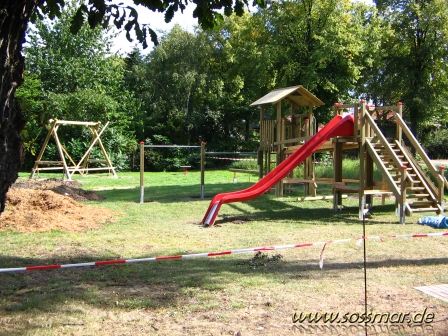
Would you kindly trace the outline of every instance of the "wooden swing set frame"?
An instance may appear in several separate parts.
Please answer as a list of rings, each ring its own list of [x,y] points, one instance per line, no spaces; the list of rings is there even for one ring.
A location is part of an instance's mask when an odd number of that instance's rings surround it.
[[[49,124],[44,126],[48,129],[48,133],[32,170],[30,178],[34,177],[35,173],[39,174],[39,171],[43,171],[58,170],[62,169],[68,180],[71,181],[71,178],[74,173],[78,172],[82,175],[90,171],[109,170],[116,179],[117,177],[115,170],[101,141],[100,137],[109,124],[109,121],[100,129],[102,123],[98,122],[68,121],[64,120],[50,119]],[[57,131],[61,125],[69,125],[86,126],[92,132],[92,138],[89,146],[80,160],[76,164],[75,162],[60,142]],[[48,145],[49,141],[53,136],[61,161],[54,161],[42,160],[43,155]],[[90,159],[91,152],[96,143],[98,144],[104,156],[104,159]],[[88,168],[88,164],[93,162],[98,163],[106,163],[105,167]],[[65,156],[71,162],[72,166],[68,166]]]

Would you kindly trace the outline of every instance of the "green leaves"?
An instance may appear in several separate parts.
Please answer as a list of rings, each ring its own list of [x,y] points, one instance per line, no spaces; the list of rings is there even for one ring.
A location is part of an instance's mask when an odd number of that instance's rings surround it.
[[[31,141],[37,138],[36,143],[42,143],[44,134],[37,136],[43,127],[38,124],[52,118],[71,120],[111,122],[107,133],[114,132],[124,139],[119,147],[115,141],[112,156],[130,152],[130,143],[136,144],[130,122],[137,109],[132,95],[124,88],[123,79],[125,72],[125,62],[120,57],[107,55],[111,39],[101,27],[93,29],[85,25],[80,25],[76,36],[71,33],[73,26],[73,17],[86,18],[84,11],[87,7],[77,8],[67,5],[56,22],[36,21],[35,30],[28,32],[29,45],[25,47],[28,63],[27,81],[24,87],[18,91],[29,120],[23,135],[31,151],[35,151]],[[84,145],[85,141],[89,142],[91,134],[79,133],[79,130],[72,130],[59,135],[63,143],[70,143],[75,151],[79,151],[80,146],[74,144],[80,142]],[[104,141],[106,148],[113,142]],[[112,140],[106,135],[104,140]],[[79,140],[70,142],[71,138]]]
[[[87,8],[83,3],[78,9],[72,19],[70,29],[71,33],[76,34],[77,34],[82,27],[85,21],[85,13],[87,12]]]
[[[157,35],[152,27],[148,24],[143,24],[138,21],[138,13],[133,6],[124,6],[123,3],[115,4],[109,2],[109,0],[89,0],[87,4],[81,2],[71,20],[70,30],[73,34],[77,34],[86,22],[92,29],[99,26],[106,30],[109,24],[115,25],[119,29],[125,29],[127,40],[132,41],[131,32],[134,32],[138,41],[146,48],[148,35],[153,43],[157,44],[158,40]],[[225,15],[230,16],[233,12],[241,16],[244,12],[245,6],[248,6],[248,0],[220,0],[216,1],[204,0],[195,0],[196,7],[193,12],[193,17],[197,18],[200,26],[205,29],[211,29],[223,22],[224,17],[220,12],[221,9]],[[135,5],[142,5],[153,11],[164,12],[164,16],[165,22],[170,22],[179,8],[182,12],[189,1],[171,0],[134,0]],[[40,6],[40,10],[35,13],[41,20],[45,14],[52,19],[60,16],[62,8],[66,5],[64,0],[49,0]],[[264,7],[266,3],[262,0],[255,0],[254,4]]]
[[[41,3],[41,4],[33,14],[31,18],[31,22],[35,23],[37,19],[42,19],[46,16],[52,20],[56,18],[56,17],[60,17],[62,9],[66,6],[65,0],[46,0]]]
[[[445,109],[448,93],[446,74],[448,70],[448,65],[446,61],[448,57],[448,51],[446,47],[448,39],[448,5],[445,0],[403,1],[382,0],[377,2],[379,6],[379,13],[384,22],[383,26],[388,32],[381,37],[379,50],[384,50],[378,57],[372,67],[377,74],[376,83],[369,83],[368,89],[373,97],[380,103],[395,103],[399,101],[404,103],[404,117],[411,122],[411,128],[417,138],[422,131],[422,126],[426,123],[440,122],[445,119]]]

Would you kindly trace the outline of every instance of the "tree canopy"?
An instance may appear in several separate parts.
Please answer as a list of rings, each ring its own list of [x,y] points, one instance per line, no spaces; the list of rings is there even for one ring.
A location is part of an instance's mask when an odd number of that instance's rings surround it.
[[[252,126],[258,122],[259,112],[249,104],[273,89],[301,84],[327,104],[315,111],[318,122],[325,122],[330,116],[331,105],[336,101],[353,102],[361,98],[387,105],[402,101],[405,107],[404,113],[415,135],[420,135],[425,124],[447,121],[448,84],[447,80],[448,6],[445,0],[376,0],[376,7],[348,0],[307,0],[274,2],[266,6],[263,0],[253,1],[260,8],[252,13],[245,12],[248,0],[222,1],[199,0],[192,2],[199,27],[193,32],[188,32],[177,26],[158,37],[154,32],[155,27],[140,24],[136,8],[108,0],[67,1],[63,0],[5,0],[0,5],[0,71],[3,75],[0,93],[0,213],[3,209],[6,191],[16,178],[25,152],[33,154],[41,136],[41,124],[50,117],[114,122],[108,135],[111,154],[115,152],[124,169],[132,143],[141,140],[160,143],[193,144],[205,141],[210,149],[225,150],[256,150],[257,135]],[[112,26],[125,30],[129,39],[132,32],[145,47],[147,37],[159,44],[145,57],[137,48],[125,57],[109,54],[110,40],[104,32]],[[189,2],[174,0],[133,0],[134,4],[164,13],[168,22],[178,10],[182,11]],[[34,22],[34,31],[30,31],[25,51],[28,59],[26,70],[22,52],[25,33],[29,22]],[[17,102],[15,94],[25,77],[26,81],[18,94],[23,110]],[[80,142],[72,141],[73,148],[82,148],[84,139],[81,133]]]
[[[0,72],[1,76],[0,97],[0,214],[4,209],[7,191],[13,182],[17,179],[22,160],[23,144],[20,134],[25,124],[24,116],[15,97],[16,90],[23,82],[23,76],[25,65],[22,49],[26,30],[30,22],[45,17],[52,19],[59,17],[66,4],[66,0],[5,0],[0,3]],[[92,28],[99,26],[106,28],[108,24],[112,24],[127,31],[129,37],[129,31],[134,30],[138,40],[145,46],[147,35],[155,42],[157,37],[152,28],[147,25],[140,26],[136,9],[132,6],[124,7],[109,0],[87,0],[78,2],[78,7],[71,23],[71,29],[73,33],[79,32],[85,22]],[[247,0],[224,1],[194,0],[196,7],[193,14],[202,27],[212,27],[224,17],[218,10],[223,9],[225,16],[235,12],[242,15],[244,5],[248,5]],[[134,4],[144,6],[152,10],[165,13],[165,21],[170,21],[176,11],[183,10],[188,2],[176,0],[134,0]],[[262,0],[254,0],[259,6],[263,6]]]
[[[444,0],[423,0],[415,1],[377,0],[376,2],[385,27],[388,31],[387,37],[381,41],[382,54],[379,62],[374,66],[375,72],[379,74],[377,81],[379,85],[369,90],[378,102],[387,104],[399,100],[403,102],[405,107],[405,117],[410,121],[412,131],[417,137],[421,135],[421,126],[447,120],[448,82],[448,50],[447,46],[448,36],[448,3]]]

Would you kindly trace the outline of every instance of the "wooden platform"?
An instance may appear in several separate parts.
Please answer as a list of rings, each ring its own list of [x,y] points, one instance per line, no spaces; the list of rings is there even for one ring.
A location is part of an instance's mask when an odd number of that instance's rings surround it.
[[[323,143],[315,152],[315,153],[332,151],[334,150],[334,144],[333,140],[329,140]],[[293,146],[290,146],[285,149],[284,152],[286,155],[290,155],[298,149],[304,145],[297,145]],[[346,142],[344,143],[343,144],[343,150],[353,149],[359,147],[358,143],[350,142]]]
[[[429,286],[417,287],[413,287],[416,289],[430,296],[437,298],[446,302],[448,302],[448,284],[445,284],[441,285]]]

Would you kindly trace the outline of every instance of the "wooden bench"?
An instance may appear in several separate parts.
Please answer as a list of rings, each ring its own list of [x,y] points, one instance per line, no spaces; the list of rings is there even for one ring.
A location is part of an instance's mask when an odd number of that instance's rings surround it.
[[[238,169],[230,168],[229,171],[234,173],[233,182],[236,183],[237,183],[237,173],[257,174],[260,172],[256,170],[240,169]],[[250,174],[249,176],[249,183],[250,181]]]

